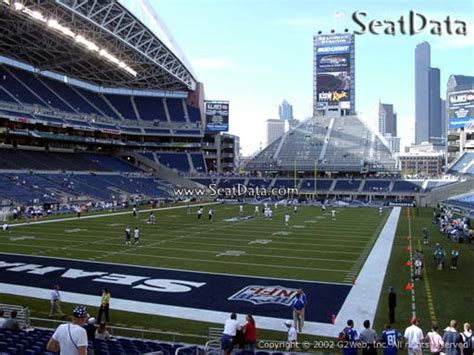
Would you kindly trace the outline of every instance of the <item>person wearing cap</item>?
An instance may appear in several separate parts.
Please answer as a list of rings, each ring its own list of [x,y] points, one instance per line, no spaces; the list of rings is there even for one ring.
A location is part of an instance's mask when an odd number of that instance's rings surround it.
[[[288,337],[287,342],[288,340],[289,347],[293,348],[296,344],[297,340],[297,331],[292,321],[290,320],[288,320],[284,322],[285,325],[288,329]]]
[[[72,322],[68,323],[62,324],[57,328],[48,343],[46,349],[51,352],[60,352],[60,355],[86,355],[87,353],[88,340],[86,331],[83,327],[88,316],[86,307],[82,306],[77,306],[73,311],[73,315]]]
[[[49,314],[49,318],[51,319],[55,313],[59,313],[64,320],[65,316],[65,315],[62,310],[60,305],[61,301],[61,299],[59,291],[59,285],[55,284],[57,285],[54,285],[53,290],[51,293],[50,302],[51,305]]]
[[[404,333],[404,337],[407,342],[407,349],[408,355],[422,355],[422,342],[424,338],[422,330],[418,326],[419,323],[417,318],[413,318],[411,321],[411,326],[407,327]]]

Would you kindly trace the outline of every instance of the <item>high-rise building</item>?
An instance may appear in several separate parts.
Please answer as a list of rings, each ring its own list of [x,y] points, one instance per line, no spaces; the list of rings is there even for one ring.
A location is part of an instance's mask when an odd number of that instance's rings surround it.
[[[285,100],[284,99],[281,105],[279,105],[279,116],[280,120],[292,120],[293,118],[293,106],[290,104]]]
[[[386,104],[379,102],[378,119],[378,128],[379,132],[383,135],[387,142],[390,150],[392,154],[398,154],[400,151],[400,144],[401,138],[397,136],[397,115],[394,111],[393,104]]]
[[[318,116],[322,114],[335,116],[355,114],[355,43],[353,34],[343,33],[345,34],[315,35],[313,38],[313,115]]]
[[[393,104],[386,104],[379,102],[378,128],[379,132],[383,135],[389,134],[394,137],[398,136],[397,135],[397,115],[394,111]]]
[[[401,137],[394,137],[389,133],[388,133],[384,135],[384,137],[388,143],[388,147],[391,153],[394,154],[399,154],[400,152]]]
[[[266,121],[267,129],[267,146],[274,142],[277,139],[282,136],[285,132],[285,121],[284,121],[277,119],[269,119]]]
[[[423,142],[428,142],[436,144],[442,144],[442,123],[441,110],[440,85],[440,70],[436,68],[431,68],[430,59],[430,46],[428,42],[422,42],[416,46],[415,53],[415,144],[420,144]]]

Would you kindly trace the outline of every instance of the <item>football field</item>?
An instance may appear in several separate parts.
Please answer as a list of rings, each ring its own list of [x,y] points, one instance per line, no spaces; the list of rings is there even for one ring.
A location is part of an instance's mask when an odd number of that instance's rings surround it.
[[[376,208],[336,208],[336,219],[331,218],[330,209],[323,211],[317,207],[300,207],[296,214],[291,207],[280,206],[274,211],[272,220],[266,220],[261,213],[254,216],[254,205],[245,205],[243,217],[239,213],[239,205],[206,205],[201,221],[197,219],[197,207],[166,210],[155,210],[156,225],[146,224],[150,212],[141,212],[136,219],[131,213],[94,218],[76,218],[44,224],[32,224],[12,228],[12,233],[3,236],[0,244],[4,252],[139,265],[186,270],[313,281],[344,283],[350,284],[361,268],[388,215],[388,209],[381,216]],[[140,245],[125,245],[124,232],[126,225],[140,229]],[[215,211],[213,221],[209,221],[207,212],[210,207]],[[284,213],[290,213],[290,223],[286,227],[284,220]]]
[[[353,307],[370,300],[369,311],[358,316],[373,318],[377,304],[377,284],[381,287],[385,269],[381,265],[378,282],[364,277],[353,286],[363,268],[372,269],[382,260],[388,260],[388,255],[381,257],[390,241],[379,240],[376,253],[370,253],[380,235],[393,235],[398,217],[393,221],[392,209],[357,208],[329,207],[325,212],[319,207],[303,206],[295,213],[292,208],[281,205],[274,209],[273,219],[265,219],[261,213],[255,214],[255,205],[245,205],[243,214],[235,204],[206,204],[201,220],[197,218],[197,206],[180,206],[160,208],[153,211],[156,218],[156,224],[148,224],[149,210],[142,210],[136,218],[130,211],[95,215],[72,216],[12,226],[11,232],[2,234],[0,260],[2,293],[48,300],[51,287],[60,283],[64,302],[75,304],[80,303],[90,306],[100,304],[101,287],[108,286],[113,296],[112,308],[120,311],[221,324],[231,311],[240,314],[251,313],[258,317],[261,329],[280,330],[282,321],[291,317],[291,303],[300,287],[307,293],[309,305],[306,312],[307,334],[333,336],[335,330],[332,324],[337,315],[353,314]],[[132,245],[125,244],[125,226],[132,228]],[[140,231],[140,244],[133,244],[133,230],[137,226]],[[207,219],[210,207],[214,212],[213,221]],[[287,226],[283,220],[286,213],[291,217]],[[331,209],[336,211],[335,219],[331,215]],[[372,296],[363,293],[371,289]],[[344,320],[339,317],[336,326]]]

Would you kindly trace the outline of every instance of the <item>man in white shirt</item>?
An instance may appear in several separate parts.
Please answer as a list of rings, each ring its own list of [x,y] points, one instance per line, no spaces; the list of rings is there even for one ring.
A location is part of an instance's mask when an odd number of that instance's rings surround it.
[[[47,344],[46,350],[53,352],[60,352],[60,355],[87,355],[87,350],[88,342],[86,330],[83,327],[87,317],[87,308],[83,306],[77,306],[73,311],[73,318],[71,323],[63,324],[58,327]]]
[[[239,323],[237,321],[237,315],[234,313],[232,313],[229,320],[228,318],[225,322],[223,334],[221,338],[221,347],[224,352],[224,354],[229,355],[232,353],[233,347],[233,341],[236,334],[240,327]]]
[[[290,320],[286,320],[284,324],[288,329],[288,348],[292,348],[296,345],[297,339],[297,331],[295,327],[294,326],[294,322]]]
[[[243,207],[243,205],[240,205],[239,208],[239,212],[241,216],[244,212]]]
[[[256,204],[254,214],[257,215],[259,215],[259,206],[257,205]]]
[[[0,310],[0,328],[2,328],[4,323],[5,323],[6,319],[4,317],[4,311],[2,310]]]
[[[411,322],[412,325],[406,328],[404,336],[407,342],[407,349],[408,355],[422,355],[422,350],[423,332],[418,326],[419,323],[417,318],[413,318]]]

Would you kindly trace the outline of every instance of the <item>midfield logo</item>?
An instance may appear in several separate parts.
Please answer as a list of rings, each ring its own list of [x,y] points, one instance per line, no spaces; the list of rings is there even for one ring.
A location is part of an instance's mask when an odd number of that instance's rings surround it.
[[[244,288],[228,298],[228,300],[233,301],[247,301],[253,303],[254,305],[269,304],[278,304],[286,306],[290,306],[297,292],[297,289],[287,288],[280,286],[268,286],[252,285]]]

